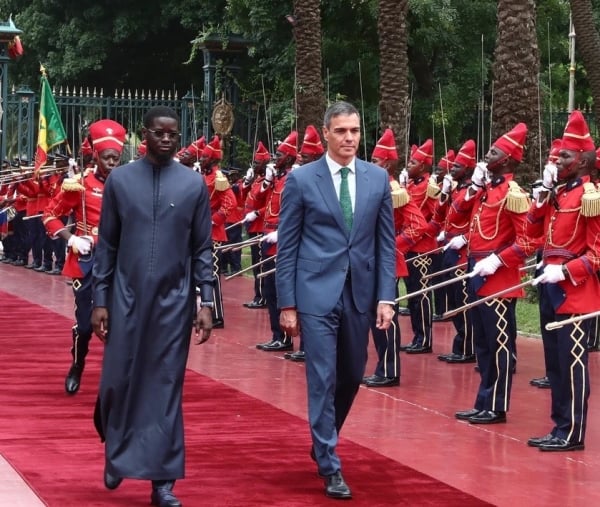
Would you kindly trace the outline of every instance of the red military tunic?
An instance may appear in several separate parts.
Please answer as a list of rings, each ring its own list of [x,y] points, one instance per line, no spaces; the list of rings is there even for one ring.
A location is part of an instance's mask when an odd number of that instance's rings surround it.
[[[225,224],[229,215],[236,204],[236,198],[225,176],[218,170],[217,166],[213,166],[206,174],[203,174],[209,192],[210,200],[210,206],[212,217],[212,241],[223,242],[228,240],[225,228]]]
[[[73,211],[76,221],[76,229],[74,233],[78,236],[91,236],[96,244],[98,231],[104,186],[104,182],[93,173],[89,173],[80,180],[68,179],[64,181],[60,192],[50,201],[43,214],[43,222],[49,235],[54,238],[65,226],[59,218],[70,215]],[[82,278],[84,274],[79,264],[79,255],[74,253],[70,247],[67,253],[65,265],[62,272],[63,275],[75,278]]]
[[[471,217],[470,210],[461,209],[456,203],[462,202],[470,185],[470,181],[456,186],[451,192],[448,198],[443,201],[440,199],[436,204],[433,216],[428,225],[427,230],[429,234],[436,237],[443,230],[445,233],[445,239],[449,240],[457,236],[468,234]],[[467,250],[466,245],[458,251],[458,256],[457,264],[464,264],[467,260]]]
[[[406,189],[396,189],[392,185],[392,198],[394,206],[394,221],[396,236],[396,277],[403,277],[408,276],[408,270],[405,259],[405,254],[413,249],[422,237],[427,224],[420,209],[408,195]],[[396,194],[400,194],[397,200]]]
[[[543,260],[545,264],[565,264],[568,274],[565,280],[558,283],[565,295],[564,301],[556,310],[557,314],[589,313],[600,309],[600,283],[597,274],[600,269],[600,193],[590,182],[590,176],[584,176],[557,188],[554,200],[547,200],[538,208],[535,203],[531,206],[527,219],[527,231],[530,236],[543,239]]]
[[[262,233],[263,229],[263,221],[260,217],[264,217],[266,193],[262,191],[264,177],[259,175],[250,186],[244,189],[245,196],[245,214],[254,211],[259,213],[257,219],[249,223],[247,229],[248,233]]]
[[[281,199],[287,176],[287,171],[284,174],[275,176],[271,185],[263,192],[265,205],[264,211],[263,230],[262,229],[263,234],[267,234],[278,229],[279,215],[281,207]],[[265,252],[267,256],[276,255],[277,245],[278,244],[274,243],[269,246]]]
[[[407,186],[407,190],[410,196],[411,201],[419,208],[426,222],[432,218],[436,201],[433,195],[433,191],[437,191],[437,189],[430,186],[428,178],[422,176],[414,180],[410,180]],[[423,234],[420,240],[415,245],[410,248],[409,252],[422,253],[429,252],[435,249],[437,245],[436,235]]]
[[[472,209],[470,228],[468,235],[468,255],[477,261],[495,252],[503,263],[493,275],[486,276],[485,281],[476,293],[481,296],[488,296],[521,283],[521,275],[519,268],[528,256],[535,252],[537,245],[529,239],[526,233],[526,218],[530,203],[528,196],[513,180],[513,175],[509,173],[496,178],[468,201],[464,200],[456,204],[458,210],[464,212],[468,207]],[[518,289],[502,295],[503,298],[524,297],[524,289]]]

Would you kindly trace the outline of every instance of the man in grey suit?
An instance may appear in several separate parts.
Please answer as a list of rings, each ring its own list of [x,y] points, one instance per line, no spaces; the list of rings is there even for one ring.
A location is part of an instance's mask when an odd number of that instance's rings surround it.
[[[317,463],[319,474],[324,477],[326,495],[335,498],[351,498],[351,491],[343,479],[340,460],[336,452],[338,435],[350,409],[365,371],[369,329],[374,319],[378,329],[388,329],[394,313],[395,281],[395,244],[391,197],[387,173],[379,167],[355,158],[360,141],[360,117],[356,107],[344,102],[337,102],[325,112],[323,134],[328,146],[325,156],[290,173],[283,194],[278,239],[276,282],[282,330],[295,337],[301,330],[305,348],[308,394],[308,414],[313,444],[311,455]]]

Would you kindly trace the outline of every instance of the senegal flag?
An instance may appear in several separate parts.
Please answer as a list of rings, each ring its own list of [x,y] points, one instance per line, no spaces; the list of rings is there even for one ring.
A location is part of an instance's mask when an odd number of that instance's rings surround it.
[[[35,172],[47,162],[47,154],[49,150],[66,141],[66,133],[61,120],[60,115],[44,70],[42,66],[41,90],[40,101],[39,117],[38,140],[35,158]]]

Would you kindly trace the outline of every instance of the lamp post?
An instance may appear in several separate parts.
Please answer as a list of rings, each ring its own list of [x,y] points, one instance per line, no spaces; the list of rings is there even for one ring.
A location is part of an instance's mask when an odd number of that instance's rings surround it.
[[[8,107],[7,103],[8,95],[8,64],[11,60],[8,56],[8,44],[14,40],[15,36],[22,34],[21,30],[17,28],[11,18],[7,21],[0,21],[0,76],[1,98],[1,105],[5,113]],[[7,114],[2,113],[0,120],[0,160],[4,161],[6,157],[7,130]]]

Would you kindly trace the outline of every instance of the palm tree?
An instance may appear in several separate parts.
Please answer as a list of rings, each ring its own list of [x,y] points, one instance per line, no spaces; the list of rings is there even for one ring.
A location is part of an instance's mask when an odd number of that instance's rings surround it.
[[[379,0],[378,26],[380,65],[380,100],[379,104],[380,124],[382,130],[389,127],[394,132],[400,160],[404,164],[405,155],[408,151],[407,127],[410,120],[408,112],[409,108],[408,83],[408,62],[407,45],[408,35],[407,22],[408,0]]]
[[[576,35],[576,47],[582,58],[590,85],[591,91],[594,101],[594,111],[596,119],[600,119],[600,68],[598,65],[598,55],[600,55],[600,35],[597,30],[595,24],[595,15],[593,11],[591,0],[570,0],[572,19]]]
[[[530,182],[538,177],[540,169],[540,142],[545,143],[541,130],[539,108],[539,54],[536,31],[536,0],[499,0],[497,8],[497,36],[493,67],[494,80],[493,97],[492,139],[496,139],[519,122],[527,123],[528,131],[526,157],[524,161],[524,171],[520,171],[518,176],[521,182]],[[543,154],[546,146],[541,146]]]
[[[322,124],[325,102],[322,74],[321,35],[321,13],[319,0],[294,0],[294,17],[289,21],[293,23],[296,46],[295,62],[296,66],[296,88],[295,95],[297,111],[297,128],[301,136],[308,124],[313,124],[319,129]]]

